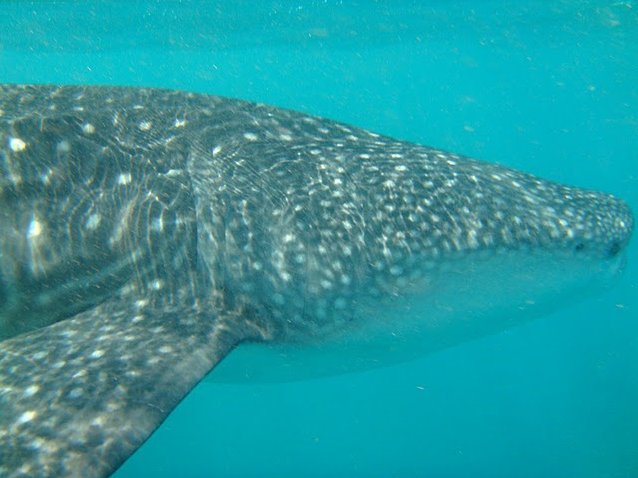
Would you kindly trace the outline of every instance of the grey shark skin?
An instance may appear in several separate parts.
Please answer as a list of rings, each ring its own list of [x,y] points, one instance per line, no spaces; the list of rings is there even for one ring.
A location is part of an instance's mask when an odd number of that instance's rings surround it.
[[[634,225],[627,205],[612,196],[556,184],[499,166],[392,139],[335,122],[259,104],[168,90],[101,87],[0,85],[0,477],[106,476],[114,471],[149,436],[187,392],[240,342],[311,343],[337,341],[352,345],[351,337],[418,337],[418,343],[436,335],[460,340],[511,325],[511,312],[544,296],[584,287],[615,272]],[[392,351],[402,342],[386,343]]]

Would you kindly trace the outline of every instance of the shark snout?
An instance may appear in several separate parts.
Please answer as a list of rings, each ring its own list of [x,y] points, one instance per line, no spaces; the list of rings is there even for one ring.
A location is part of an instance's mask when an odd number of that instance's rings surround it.
[[[630,241],[634,225],[633,213],[627,203],[611,195],[602,193],[588,193],[585,199],[580,198],[574,202],[573,209],[580,212],[573,243],[574,250],[586,252],[594,251],[609,259],[615,258],[623,253]]]

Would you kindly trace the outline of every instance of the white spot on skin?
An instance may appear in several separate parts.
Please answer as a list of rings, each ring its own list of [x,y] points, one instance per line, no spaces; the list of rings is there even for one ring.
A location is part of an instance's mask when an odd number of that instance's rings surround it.
[[[326,290],[331,288],[332,286],[332,282],[326,279],[322,279],[320,282],[321,287]]]
[[[104,351],[100,349],[97,349],[90,354],[90,357],[95,359],[100,358],[104,355]]]
[[[22,139],[13,137],[9,139],[9,145],[12,151],[16,152],[20,152],[25,150],[27,145]]]
[[[390,179],[387,180],[383,182],[383,186],[389,189],[393,188],[395,185],[394,181],[393,181]]]
[[[151,129],[152,127],[152,123],[148,121],[142,121],[138,126],[141,131],[147,131]]]
[[[50,169],[48,169],[47,172],[42,175],[41,176],[41,180],[43,184],[49,184],[50,181],[52,176],[53,176],[53,171]]]
[[[30,223],[27,232],[27,238],[32,239],[37,237],[41,234],[42,230],[42,226],[40,222],[34,217]]]
[[[87,371],[83,369],[75,373],[75,374],[71,377],[75,379],[87,376]]]
[[[51,368],[56,369],[60,369],[64,367],[65,367],[67,362],[63,360],[61,360],[51,365]]]
[[[61,141],[56,145],[56,149],[59,154],[62,154],[70,152],[71,147],[69,142],[65,140],[62,141]]]
[[[218,145],[214,147],[212,151],[213,156],[217,156],[222,150],[221,146]]]
[[[99,225],[101,221],[101,217],[99,214],[95,213],[90,215],[86,222],[85,227],[90,230],[95,230]]]
[[[118,184],[121,185],[126,185],[130,183],[132,179],[132,177],[130,173],[123,173],[118,176]]]
[[[44,447],[44,442],[41,438],[37,438],[33,440],[30,443],[29,447],[34,450],[39,450]],[[24,472],[27,474],[32,470],[30,469],[29,469]]]
[[[95,128],[92,124],[88,123],[87,123],[82,126],[82,131],[86,134],[92,134],[95,132]]]
[[[243,136],[246,140],[251,141],[255,141],[259,138],[258,137],[257,135],[253,133],[247,132],[248,133],[244,133]]]
[[[160,216],[157,218],[153,219],[152,224],[152,228],[155,232],[156,231],[160,232],[164,230],[164,225],[163,218],[164,217]]]
[[[69,392],[68,397],[72,399],[76,399],[80,398],[83,394],[83,393],[82,389],[78,388],[74,388]]]
[[[39,391],[40,387],[37,385],[31,385],[25,389],[23,393],[23,396],[26,397],[30,397],[34,395]]]
[[[174,127],[179,128],[184,127],[187,123],[185,119],[178,119],[180,118],[176,119],[175,118]]]
[[[37,417],[37,412],[33,410],[30,410],[25,412],[18,418],[17,422],[18,424],[22,424],[30,422],[32,420]]]
[[[469,229],[467,235],[467,239],[468,247],[471,249],[475,249],[479,247],[479,243],[477,237],[477,233],[474,229]]]

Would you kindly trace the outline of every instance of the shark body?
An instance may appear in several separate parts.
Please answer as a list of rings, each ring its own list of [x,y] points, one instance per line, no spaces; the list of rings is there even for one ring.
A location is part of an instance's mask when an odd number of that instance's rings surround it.
[[[169,90],[106,87],[2,85],[0,95],[0,477],[108,476],[139,447],[188,391],[237,345],[247,342],[303,347],[309,344],[352,350],[363,342],[369,352],[348,358],[338,372],[378,363],[379,350],[402,359],[512,325],[519,312],[570,290],[582,290],[617,272],[633,227],[632,214],[623,202],[606,194],[561,185],[504,167],[397,140],[324,119],[254,103]]]

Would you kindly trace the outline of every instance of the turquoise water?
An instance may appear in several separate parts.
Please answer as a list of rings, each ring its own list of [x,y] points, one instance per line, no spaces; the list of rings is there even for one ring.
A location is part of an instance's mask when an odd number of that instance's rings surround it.
[[[638,4],[631,1],[446,1],[414,2],[286,2],[0,2],[0,82],[53,82],[163,86],[258,100],[348,122],[394,136],[501,163],[561,181],[616,193],[638,209]],[[352,375],[284,384],[223,385],[205,382],[194,390],[156,433],[115,475],[119,478],[145,476],[231,476],[638,477],[638,241],[632,242],[626,273],[612,291],[529,324],[428,356],[409,364]]]

